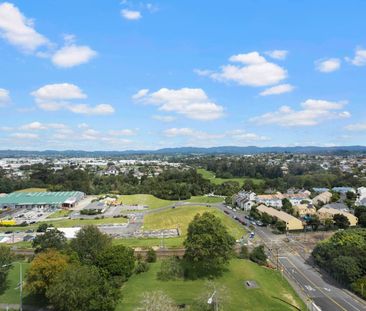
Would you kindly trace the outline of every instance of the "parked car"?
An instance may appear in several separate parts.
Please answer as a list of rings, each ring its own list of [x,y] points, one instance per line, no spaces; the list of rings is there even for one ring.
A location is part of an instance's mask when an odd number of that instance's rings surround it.
[[[262,223],[264,222],[259,221],[256,222],[257,226],[259,226],[261,227],[266,226]]]

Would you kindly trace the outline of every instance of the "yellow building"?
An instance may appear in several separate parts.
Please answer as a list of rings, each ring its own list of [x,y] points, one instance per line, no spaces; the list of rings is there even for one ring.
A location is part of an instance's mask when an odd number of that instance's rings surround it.
[[[312,201],[313,204],[317,206],[322,202],[323,204],[327,204],[327,203],[331,202],[331,200],[332,194],[328,191],[321,193],[313,198]]]
[[[303,225],[302,221],[293,216],[282,211],[279,211],[273,208],[265,206],[266,205],[261,205],[257,207],[257,210],[261,213],[265,213],[269,215],[269,216],[276,217],[277,219],[286,223],[286,227],[288,231],[295,230],[301,230],[303,229]]]
[[[339,214],[346,216],[348,219],[351,227],[352,226],[356,226],[358,222],[358,218],[352,214],[347,212],[341,211],[337,209],[329,207],[323,207],[318,210],[319,219],[322,220],[328,219],[332,219],[334,215]]]
[[[299,217],[303,217],[307,215],[312,215],[316,214],[316,208],[311,205],[305,204],[301,204],[299,205],[293,206],[295,212],[298,213]]]

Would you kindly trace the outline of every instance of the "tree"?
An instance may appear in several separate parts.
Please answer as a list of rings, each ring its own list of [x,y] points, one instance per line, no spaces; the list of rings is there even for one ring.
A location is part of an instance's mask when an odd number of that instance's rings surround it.
[[[361,278],[360,278],[352,284],[352,289],[357,293],[363,298],[365,299],[366,297],[366,276],[365,276]]]
[[[333,273],[337,280],[343,282],[341,283],[349,284],[353,282],[362,276],[362,271],[358,264],[359,264],[355,258],[350,256],[340,256],[332,260],[331,265]]]
[[[96,227],[92,225],[86,225],[76,234],[76,238],[71,241],[71,248],[78,254],[80,261],[86,264],[94,264],[100,254],[111,245],[111,239],[108,235],[103,233]]]
[[[330,192],[332,193],[331,202],[336,202],[340,200],[340,194],[337,192]]]
[[[35,248],[35,252],[37,253],[45,251],[49,249],[53,249],[60,250],[65,249],[65,248],[67,244],[67,240],[65,236],[64,237],[64,233],[56,229],[53,229],[48,231],[41,235],[37,235],[33,241],[32,243],[32,247]]]
[[[324,220],[324,226],[326,231],[327,231],[331,230],[334,224],[334,223],[333,219],[329,218],[328,218]]]
[[[206,212],[201,215],[197,214],[189,225],[188,228],[187,237],[184,242],[186,250],[184,258],[187,263],[188,272],[193,277],[216,275],[220,274],[228,262],[232,254],[235,239],[228,233],[226,228],[222,223],[220,219],[211,213]]]
[[[320,220],[318,215],[314,214],[316,215],[311,215],[309,220],[308,220],[307,224],[311,226],[313,231],[316,231],[318,228],[320,224]]]
[[[358,223],[361,227],[366,228],[366,206],[359,206],[355,208],[354,214],[358,219]]]
[[[146,292],[142,294],[142,297],[140,305],[141,306],[134,310],[137,311],[178,311],[179,309],[171,298],[161,291],[155,291],[151,292]]]
[[[157,258],[157,256],[156,252],[153,248],[149,248],[146,255],[146,261],[150,263],[156,262]]]
[[[47,298],[57,311],[110,311],[114,310],[119,296],[119,289],[114,287],[107,281],[96,267],[92,266],[86,266],[70,265],[54,279],[46,293]]]
[[[250,254],[249,259],[250,257],[250,260],[260,265],[265,265],[267,261],[267,256],[265,253],[264,249],[264,245],[260,245],[256,247],[255,247]]]
[[[340,229],[347,229],[350,225],[350,223],[348,219],[345,215],[341,214],[337,214],[333,216],[334,225]]]
[[[29,291],[35,294],[40,294],[44,296],[50,285],[58,274],[64,271],[68,265],[68,257],[53,249],[50,249],[38,254],[31,263],[27,273],[27,281],[26,286]]]
[[[37,229],[37,232],[46,232],[48,227],[50,226],[46,223],[43,223],[39,225]]]
[[[7,284],[6,280],[10,269],[11,269],[11,264],[14,258],[12,253],[10,247],[3,245],[0,244],[0,295],[5,289]]]
[[[98,255],[96,265],[104,271],[108,273],[109,276],[116,277],[120,278],[121,281],[126,281],[132,274],[134,270],[135,265],[135,261],[134,252],[132,248],[121,245],[113,245],[115,246],[110,246]]]
[[[283,221],[277,221],[275,227],[276,225],[276,229],[281,233],[285,233],[287,228],[286,223]]]
[[[283,200],[282,198],[282,210],[289,214],[293,214],[294,210],[292,204],[288,198],[284,198]]]

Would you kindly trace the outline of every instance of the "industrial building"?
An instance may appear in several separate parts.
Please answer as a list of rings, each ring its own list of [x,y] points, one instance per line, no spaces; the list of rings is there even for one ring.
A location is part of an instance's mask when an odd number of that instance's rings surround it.
[[[297,230],[301,230],[303,229],[303,225],[302,221],[291,215],[273,208],[265,206],[266,205],[261,205],[257,207],[258,212],[263,213],[265,213],[272,217],[276,217],[277,219],[286,223],[286,228],[288,231]]]
[[[78,191],[62,191],[58,192],[14,192],[0,197],[0,209],[11,208],[51,208],[49,207],[58,208],[71,208],[75,206],[79,201],[85,197],[85,193]]]

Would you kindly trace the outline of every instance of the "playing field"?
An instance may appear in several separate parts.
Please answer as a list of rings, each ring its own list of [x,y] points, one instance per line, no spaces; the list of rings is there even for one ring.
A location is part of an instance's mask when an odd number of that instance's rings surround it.
[[[181,231],[182,235],[186,234],[189,223],[193,220],[194,216],[199,213],[210,212],[221,219],[223,223],[228,229],[229,233],[237,239],[241,238],[246,232],[244,228],[241,226],[234,220],[230,218],[222,212],[214,208],[199,206],[183,206],[172,209],[166,210],[159,212],[146,215],[144,219],[144,230],[148,230],[167,229],[177,228]]]
[[[213,184],[218,185],[219,185],[225,182],[231,181],[235,181],[239,183],[242,186],[245,180],[251,180],[254,184],[258,184],[263,183],[263,180],[254,178],[232,178],[228,179],[220,178],[215,177],[215,175],[214,173],[201,168],[200,168],[196,170],[200,174],[206,179],[210,180]]]
[[[233,259],[230,264],[229,271],[225,272],[223,276],[215,280],[216,286],[224,286],[226,289],[225,306],[224,310],[237,311],[247,310],[252,311],[264,310],[269,311],[291,311],[296,310],[292,305],[298,306],[301,310],[306,310],[303,303],[287,282],[278,272],[257,265],[249,261],[245,260]],[[123,288],[122,293],[123,297],[121,302],[117,308],[117,311],[128,311],[137,310],[142,292],[161,290],[173,299],[178,304],[184,304],[191,305],[205,290],[205,280],[187,281],[189,280],[161,281],[157,280],[156,275],[161,263],[151,264],[149,272],[137,275],[133,275]],[[243,283],[247,280],[255,281],[259,287],[254,289],[247,289]]]
[[[200,203],[208,203],[206,204],[215,203],[222,203],[224,200],[224,198],[216,196],[192,196],[190,199],[186,200],[187,202]]]
[[[133,195],[123,195],[119,198],[119,202],[126,205],[145,205],[152,209],[168,206],[174,203],[174,201],[160,199],[152,195],[148,194],[135,194]]]

